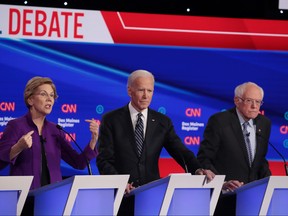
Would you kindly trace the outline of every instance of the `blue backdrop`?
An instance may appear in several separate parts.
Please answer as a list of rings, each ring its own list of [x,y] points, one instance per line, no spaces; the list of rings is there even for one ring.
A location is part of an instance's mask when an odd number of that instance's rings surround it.
[[[88,143],[90,136],[88,125],[84,120],[92,117],[100,120],[103,113],[127,104],[129,100],[126,89],[127,76],[135,69],[145,69],[154,73],[156,81],[155,91],[151,107],[171,117],[177,132],[185,144],[196,154],[207,121],[210,115],[234,106],[233,99],[235,86],[246,81],[253,81],[263,87],[265,92],[264,101],[261,111],[272,120],[273,124],[271,138],[270,140],[287,159],[288,157],[288,121],[288,96],[288,52],[239,50],[227,49],[205,49],[185,47],[104,44],[49,41],[36,41],[5,39],[0,39],[0,68],[2,78],[0,88],[0,135],[8,120],[24,115],[27,111],[23,98],[23,92],[27,81],[34,76],[48,76],[55,82],[59,96],[48,119],[63,126],[65,130],[72,134],[83,148]],[[87,173],[87,170],[81,171],[72,169],[63,162],[62,167],[64,176]],[[278,154],[270,147],[268,155],[269,160],[281,160]],[[98,174],[95,160],[91,162],[93,174]],[[0,171],[2,175],[7,175],[7,169]],[[169,157],[164,150],[161,157]]]

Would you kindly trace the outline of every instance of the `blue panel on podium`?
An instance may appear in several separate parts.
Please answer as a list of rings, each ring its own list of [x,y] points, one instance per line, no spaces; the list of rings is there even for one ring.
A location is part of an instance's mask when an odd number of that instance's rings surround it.
[[[6,216],[9,215],[16,215],[17,213],[17,208],[16,208],[18,200],[18,191],[1,191],[0,196],[0,215]]]
[[[260,211],[260,209],[263,199],[267,185],[265,182],[262,184],[256,185],[248,190],[242,190],[237,193],[237,202],[236,211],[237,215],[258,215]],[[239,203],[249,203],[249,205],[242,205]],[[254,196],[252,195],[253,193],[254,195]]]
[[[20,215],[21,213],[31,185],[33,178],[33,176],[1,176],[0,179],[0,215],[6,216],[9,215]]]
[[[210,183],[206,183],[204,175],[200,176],[193,176],[187,173],[188,174],[172,174],[165,178],[154,181],[133,190],[130,194],[135,196],[135,215],[182,215],[213,215],[215,208],[225,177],[220,175],[215,177]]]
[[[168,181],[155,187],[150,188],[149,190],[145,190],[135,196],[135,207],[136,205],[135,212],[134,210],[135,215],[158,215],[161,208],[165,193],[166,189],[167,189]]]
[[[32,191],[28,194],[35,197],[34,214],[38,216],[41,215],[89,215],[116,215],[118,211],[126,186],[130,175],[109,175],[95,176],[89,175],[91,176],[74,176],[65,180],[42,187]]]
[[[237,196],[237,200],[236,215],[246,216],[255,215],[269,215],[273,216],[278,215],[288,215],[287,201],[288,199],[288,176],[270,176],[247,184],[235,190]]]
[[[270,203],[268,213],[268,215],[288,215],[288,201],[287,203],[288,195],[288,189],[274,189],[273,196]]]
[[[111,196],[113,198],[115,193],[113,189],[109,189],[101,190],[97,189],[93,190],[81,189],[78,192],[77,198],[76,198],[72,212],[72,215],[82,215],[80,216],[89,215],[113,215],[113,202],[108,202],[108,200],[111,200]]]
[[[65,204],[66,204],[71,186],[70,184],[64,184],[60,186],[62,187],[51,188],[50,190],[45,190],[45,192],[41,193],[37,193],[37,195],[35,195],[34,214],[38,216],[43,215],[62,215],[64,211]]]
[[[202,215],[209,215],[210,211],[210,203],[211,189],[205,188],[207,189],[175,189],[170,205],[168,213],[168,215],[193,215],[197,216]]]
[[[100,190],[98,189],[92,190],[94,189],[80,189],[77,194],[73,208],[72,215],[113,215],[113,202],[107,202],[113,198],[115,193],[113,189]],[[37,194],[35,201],[34,211],[35,215],[63,215],[64,211],[71,187],[72,185],[69,184],[49,190],[45,191],[45,193],[41,193]],[[53,208],[50,207],[53,206]]]

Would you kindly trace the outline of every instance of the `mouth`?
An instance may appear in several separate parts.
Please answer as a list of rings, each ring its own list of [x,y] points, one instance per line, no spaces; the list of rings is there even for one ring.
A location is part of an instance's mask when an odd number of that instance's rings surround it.
[[[52,105],[50,104],[46,104],[45,107],[47,109],[51,109]]]

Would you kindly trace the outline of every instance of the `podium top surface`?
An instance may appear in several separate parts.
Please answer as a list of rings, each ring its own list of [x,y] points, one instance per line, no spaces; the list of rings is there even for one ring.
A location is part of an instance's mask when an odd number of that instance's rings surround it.
[[[61,181],[44,186],[43,187],[32,190],[29,193],[29,195],[36,195],[40,193],[61,187],[65,185],[73,185],[77,184],[78,189],[79,188],[85,189],[92,188],[118,188],[119,182],[128,182],[129,176],[130,175],[77,175],[70,177]]]
[[[171,186],[169,187],[178,188],[214,188],[216,184],[222,185],[223,182],[225,177],[221,175],[215,176],[214,180],[209,183],[206,183],[206,176],[204,175],[192,175],[189,173],[177,173],[173,174],[168,175],[170,176],[153,181],[141,186],[134,189],[130,192],[129,196],[134,195],[145,190],[152,189],[150,188],[156,187],[162,184],[168,184]]]
[[[241,192],[245,190],[247,190],[254,187],[264,184],[270,184],[275,188],[288,188],[288,177],[286,176],[269,176],[264,178],[263,178],[246,184],[236,189],[235,192],[231,192],[230,194],[232,193],[236,193]],[[228,192],[227,194],[229,194]]]

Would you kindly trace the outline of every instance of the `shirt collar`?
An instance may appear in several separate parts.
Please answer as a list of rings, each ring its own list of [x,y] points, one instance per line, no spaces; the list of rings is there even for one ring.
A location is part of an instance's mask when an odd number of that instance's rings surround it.
[[[241,126],[242,126],[244,122],[246,122],[239,111],[238,111],[237,107],[236,110]],[[254,125],[253,124],[253,119],[251,119],[248,121],[250,126]]]
[[[128,106],[129,108],[130,114],[132,118],[132,119],[136,119],[137,118],[137,114],[140,113],[132,106],[131,101]],[[144,119],[147,119],[148,113],[148,108],[145,109],[141,111],[142,115],[143,113]]]

